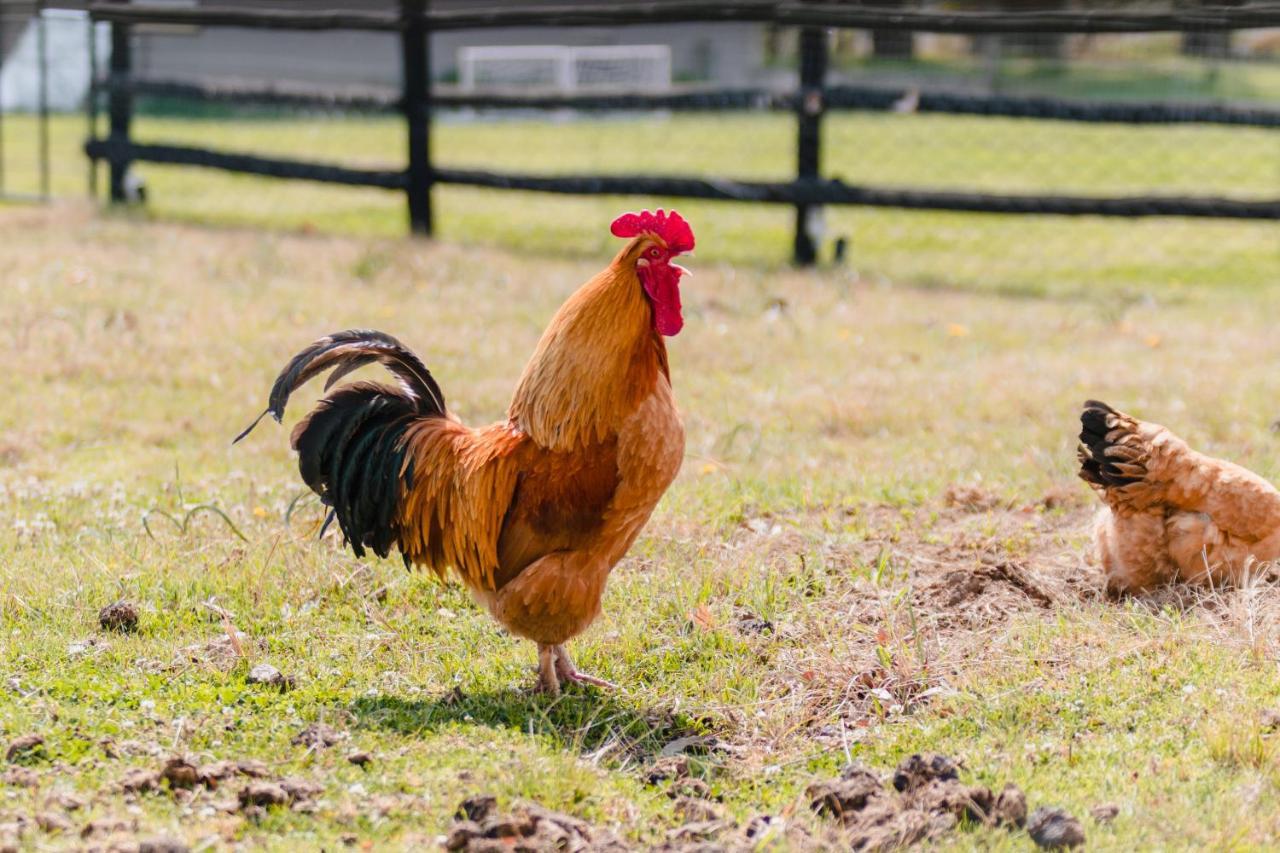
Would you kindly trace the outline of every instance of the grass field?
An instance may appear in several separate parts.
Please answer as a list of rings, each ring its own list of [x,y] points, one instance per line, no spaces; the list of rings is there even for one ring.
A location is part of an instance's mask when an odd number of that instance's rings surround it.
[[[1280,258],[1273,224],[1239,222],[1000,216],[835,208],[826,213],[827,237],[848,236],[852,270],[861,276],[941,288],[1069,297],[1105,292],[1124,302],[1153,287],[1173,297],[1187,287],[1263,288],[1280,277]],[[1280,186],[1280,160],[1274,131],[1238,127],[1085,125],[984,118],[841,113],[827,118],[824,173],[854,183],[1016,193],[1221,195],[1244,198],[1273,198]],[[649,120],[437,122],[432,142],[436,163],[456,167],[535,172],[641,172],[783,180],[794,173],[794,121],[782,115],[677,116]],[[399,236],[405,232],[405,204],[400,193],[282,182],[183,168],[144,166],[151,216],[164,220],[223,225],[254,225],[367,236]],[[446,187],[435,190],[438,230],[443,239],[468,245],[491,245],[544,254],[594,257],[608,250],[608,235],[592,226],[633,202],[620,197],[575,198]],[[142,117],[135,123],[137,139],[368,166],[395,166],[403,162],[403,131],[393,119],[197,120]],[[789,259],[794,215],[789,208],[682,201],[680,207],[701,222],[707,259],[775,267]],[[52,123],[55,194],[78,196],[85,192],[84,120],[65,115]],[[34,127],[22,116],[6,118],[8,187],[34,190]]]
[[[609,217],[635,203],[439,190],[443,241],[405,241],[398,197],[154,169],[150,215],[104,214],[82,202],[0,207],[0,531],[0,747],[30,733],[44,742],[0,765],[0,842],[38,849],[174,837],[196,846],[412,848],[435,843],[464,797],[492,793],[501,809],[532,800],[645,849],[699,838],[755,849],[847,848],[852,836],[810,809],[806,788],[855,760],[884,773],[914,751],[937,751],[963,761],[965,782],[1021,786],[1031,806],[1061,806],[1081,819],[1092,849],[1261,849],[1280,839],[1280,740],[1269,712],[1280,708],[1280,590],[1266,577],[1243,591],[1172,590],[1149,599],[1109,602],[1084,555],[1094,498],[1073,476],[1078,404],[1092,395],[1173,427],[1198,446],[1277,478],[1278,360],[1275,226],[1213,223],[1026,223],[967,216],[835,213],[838,223],[876,219],[866,264],[804,273],[785,269],[786,212],[681,204],[700,237],[685,295],[687,328],[670,343],[673,377],[689,435],[684,470],[610,583],[602,619],[572,647],[583,668],[620,684],[618,691],[572,690],[557,702],[531,695],[533,648],[504,634],[461,593],[388,561],[356,561],[332,536],[316,540],[319,509],[303,496],[286,437],[310,397],[233,449],[228,442],[258,411],[283,360],[322,332],[367,325],[398,334],[432,366],[458,415],[471,424],[500,418],[523,362],[557,304],[610,257]],[[560,143],[594,169],[641,151],[652,169],[785,175],[765,157],[735,157],[746,132],[762,147],[787,144],[785,123],[715,129],[673,118],[666,126],[711,145],[695,157],[646,124],[598,128],[459,125],[438,130],[442,163],[552,168]],[[250,150],[268,149],[396,161],[393,126],[257,123],[143,124],[141,138],[203,138]],[[240,807],[246,777],[180,791],[152,776],[177,754],[196,762],[255,761],[270,780],[290,780],[296,807]],[[1183,186],[1264,195],[1278,184],[1272,140],[1233,129],[1231,170],[1205,167]],[[948,849],[1028,850],[1028,834],[964,823],[933,842]],[[55,123],[59,193],[80,187],[76,121]],[[1197,161],[1139,160],[1133,186],[1175,186]],[[98,609],[121,598],[139,607],[136,634],[100,629]],[[845,178],[916,181],[913,169],[887,174],[847,153]],[[249,682],[251,668],[268,663],[294,682],[288,691]],[[836,125],[850,152],[874,124]],[[1101,804],[1117,807],[1114,821],[1088,817]],[[1071,150],[1087,164],[1094,139]],[[1066,143],[1049,133],[1027,148]]]
[[[1261,713],[1277,703],[1275,591],[1268,585],[1201,598],[1186,590],[1150,601],[1107,602],[1082,556],[1093,499],[1072,476],[1076,405],[1093,394],[1174,425],[1204,448],[1277,475],[1275,292],[1203,288],[1120,307],[1106,298],[1067,301],[921,289],[860,280],[846,271],[798,273],[695,259],[684,334],[672,341],[673,373],[690,434],[685,469],[610,586],[603,619],[574,646],[582,664],[623,686],[616,692],[575,691],[555,703],[528,695],[532,649],[503,634],[462,595],[385,561],[357,562],[332,539],[314,540],[317,507],[303,502],[282,429],[266,428],[233,450],[228,440],[259,409],[275,369],[301,345],[327,330],[363,324],[397,332],[427,358],[464,420],[498,418],[523,360],[557,302],[604,261],[435,244],[140,223],[64,204],[0,212],[6,406],[0,412],[0,611],[3,621],[1,733],[42,735],[42,751],[16,760],[0,780],[0,833],[26,827],[26,846],[74,845],[80,837],[176,835],[194,844],[414,846],[443,832],[463,795],[537,801],[651,847],[682,823],[666,781],[648,781],[664,750],[701,744],[690,769],[733,823],[764,813],[784,819],[768,848],[840,843],[837,829],[809,812],[803,790],[855,759],[885,771],[910,752],[933,749],[966,761],[968,779],[1023,786],[1032,805],[1060,805],[1082,817],[1094,848],[1253,848],[1277,838],[1280,749],[1264,732]],[[239,812],[233,785],[212,793],[122,793],[121,782],[179,752],[203,761],[251,759],[320,787],[306,811]],[[1026,835],[966,826],[938,843],[959,848],[1025,849]],[[97,628],[97,609],[121,597],[140,605],[140,631],[120,636]],[[296,682],[286,693],[247,682],[250,667],[265,661]],[[342,739],[326,749],[292,741],[317,722]],[[1084,816],[1102,802],[1120,807],[1114,822],[1096,826]],[[352,749],[373,757],[363,769],[347,762]]]

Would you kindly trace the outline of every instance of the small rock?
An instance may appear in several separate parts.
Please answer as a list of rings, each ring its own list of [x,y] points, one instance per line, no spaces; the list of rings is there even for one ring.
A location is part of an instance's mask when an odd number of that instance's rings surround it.
[[[869,802],[883,794],[885,790],[877,777],[869,771],[855,773],[840,779],[820,782],[810,785],[806,790],[806,795],[810,801],[810,808],[818,814],[833,817],[839,820],[850,820],[857,813],[865,809]]]
[[[501,815],[484,820],[482,827],[486,838],[507,839],[515,839],[522,835],[522,822],[515,815]]]
[[[1113,803],[1105,803],[1094,807],[1090,810],[1090,814],[1094,821],[1099,824],[1103,824],[1108,823],[1116,818],[1119,814],[1120,810],[1119,806]]]
[[[968,512],[981,512],[994,508],[999,502],[998,497],[975,485],[952,484],[945,489],[943,499],[949,507],[955,507]]]
[[[678,797],[673,806],[673,810],[684,824],[720,821],[723,817],[722,809],[703,799],[688,797]]]
[[[270,771],[268,767],[264,762],[253,759],[241,759],[236,762],[236,768],[240,774],[254,778],[265,778],[270,775]]]
[[[895,790],[905,793],[931,781],[948,781],[958,779],[958,764],[951,759],[937,754],[914,754],[901,762],[895,771],[892,782]]]
[[[195,786],[200,780],[200,774],[198,768],[191,762],[182,756],[174,756],[167,761],[161,772],[161,776],[169,785],[170,789],[188,789]]]
[[[236,775],[239,771],[237,765],[230,761],[222,760],[205,765],[201,765],[196,768],[196,777],[198,782],[210,788],[216,788],[219,782],[225,779]]]
[[[48,804],[54,805],[68,811],[74,811],[84,807],[86,803],[83,799],[73,794],[65,792],[55,792],[49,799]]]
[[[476,795],[463,800],[458,809],[457,818],[482,823],[496,811],[497,800],[493,795]]]
[[[258,780],[251,782],[239,793],[239,800],[242,808],[253,806],[273,806],[287,804],[289,796],[284,787],[276,783]]]
[[[39,783],[39,775],[29,767],[16,766],[7,769],[0,777],[0,782],[16,787],[35,788]]]
[[[1051,849],[1071,848],[1085,844],[1085,834],[1078,820],[1060,808],[1052,807],[1042,807],[1035,810],[1027,820],[1026,829],[1033,840],[1040,848]]]
[[[645,775],[645,782],[649,785],[655,785],[663,781],[682,778],[689,775],[689,761],[684,755],[673,756],[661,757],[649,768]]]
[[[289,689],[293,686],[292,679],[286,677],[273,665],[266,663],[261,663],[254,666],[250,671],[247,677],[247,681],[252,684],[259,684],[278,688],[282,691]]]
[[[782,823],[779,818],[769,815],[760,814],[753,817],[748,820],[743,829],[743,834],[746,839],[756,839],[765,835]]]
[[[189,853],[190,847],[180,840],[170,837],[161,836],[156,838],[143,840],[138,843],[138,853]]]
[[[1009,782],[997,797],[991,814],[995,824],[999,826],[1011,826],[1021,828],[1025,826],[1028,811],[1025,794],[1015,785]]]
[[[282,778],[279,783],[291,800],[300,802],[312,799],[322,793],[323,786],[307,780],[295,777]]]
[[[106,606],[99,611],[98,618],[101,629],[123,633],[131,633],[137,630],[139,617],[138,611],[135,605],[124,600],[120,600]]]
[[[668,795],[673,799],[684,797],[704,799],[710,799],[712,795],[711,787],[706,781],[693,777],[684,777],[674,780],[668,791]]]
[[[446,850],[453,851],[465,850],[469,845],[472,839],[482,837],[482,827],[474,821],[468,820],[462,820],[453,825],[445,841],[444,846]]]
[[[127,772],[119,784],[120,789],[127,793],[140,793],[156,790],[159,786],[160,774],[154,771],[143,768],[138,768]]]
[[[4,853],[16,853],[19,849],[18,842],[26,835],[31,823],[24,815],[17,815],[10,819],[0,820],[0,850]]]
[[[6,751],[6,761],[13,762],[30,756],[44,744],[44,739],[40,734],[30,733],[19,737],[11,741]]]
[[[135,824],[118,818],[107,817],[90,820],[82,829],[80,834],[83,839],[113,835],[114,834],[131,832],[136,828]]]
[[[733,826],[730,822],[718,820],[689,822],[668,831],[667,836],[669,841],[680,845],[679,849],[692,851],[709,849],[701,846],[699,842],[708,842],[720,835]]]
[[[742,609],[737,615],[734,625],[735,629],[741,634],[748,635],[758,635],[768,632],[772,633],[775,625],[770,621],[763,618],[748,610]]]
[[[35,821],[38,827],[43,831],[47,833],[56,833],[69,831],[75,828],[73,824],[67,817],[55,812],[42,812],[36,814]]]
[[[298,733],[290,742],[294,745],[302,745],[313,749],[326,748],[334,745],[346,737],[346,733],[337,730],[323,723],[315,723],[308,726]]]
[[[372,757],[370,753],[362,751],[354,751],[347,755],[346,760],[350,763],[363,768],[372,761]]]

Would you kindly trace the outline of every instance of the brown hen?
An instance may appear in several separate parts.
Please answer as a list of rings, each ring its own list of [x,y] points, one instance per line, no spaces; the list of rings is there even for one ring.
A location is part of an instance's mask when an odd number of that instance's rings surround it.
[[[1099,513],[1095,525],[1095,555],[1106,573],[1108,590],[1114,593],[1136,592],[1177,580],[1198,583],[1239,582],[1260,562],[1280,558],[1280,492],[1270,483],[1242,466],[1201,454],[1164,427],[1135,419],[1100,402],[1090,400],[1084,406],[1078,455],[1081,465],[1079,475],[1097,491],[1106,505]]]

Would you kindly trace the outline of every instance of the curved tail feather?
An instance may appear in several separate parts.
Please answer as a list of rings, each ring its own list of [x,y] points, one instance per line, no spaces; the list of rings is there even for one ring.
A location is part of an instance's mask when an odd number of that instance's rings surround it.
[[[446,410],[444,395],[437,382],[420,359],[393,336],[374,330],[354,329],[335,333],[319,339],[295,356],[279,374],[270,392],[267,408],[233,440],[233,445],[247,436],[268,413],[277,421],[281,422],[290,395],[309,380],[328,369],[335,370],[324,386],[328,391],[338,380],[359,368],[375,362],[380,363],[396,377],[403,393],[416,404],[420,415],[443,415]]]

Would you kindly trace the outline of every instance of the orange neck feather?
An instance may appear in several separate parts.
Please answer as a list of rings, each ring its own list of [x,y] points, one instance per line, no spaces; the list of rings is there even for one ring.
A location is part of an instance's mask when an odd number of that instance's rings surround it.
[[[581,287],[561,306],[543,335],[516,388],[508,413],[509,419],[539,445],[559,452],[606,440],[615,435],[623,420],[651,393],[659,373],[666,374],[666,349],[661,337],[652,328],[652,311],[636,273],[635,262],[647,241],[642,237],[633,239],[608,267]]]

